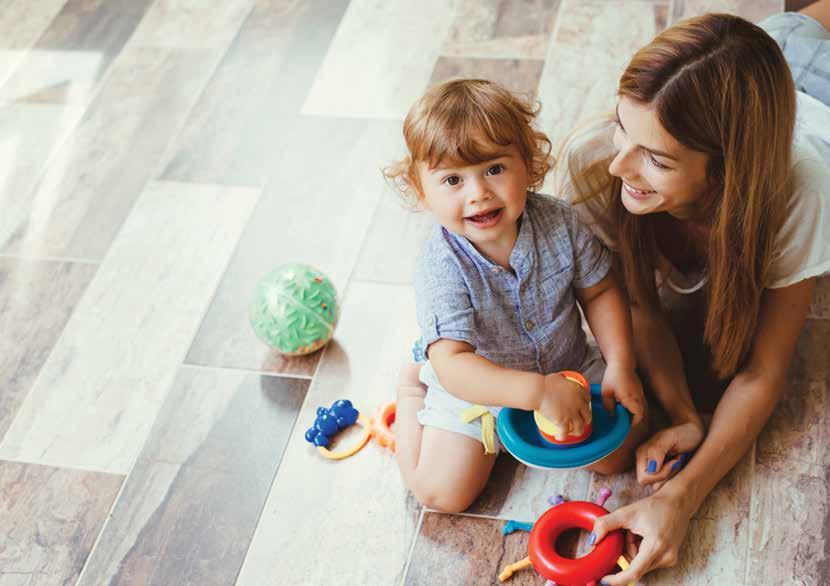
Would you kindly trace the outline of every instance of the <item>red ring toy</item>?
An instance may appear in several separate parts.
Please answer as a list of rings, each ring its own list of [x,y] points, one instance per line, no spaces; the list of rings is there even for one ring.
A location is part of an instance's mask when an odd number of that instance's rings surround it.
[[[562,532],[572,528],[579,528],[592,532],[594,523],[597,518],[609,514],[606,509],[594,503],[585,501],[571,501],[554,506],[543,514],[536,522],[531,531],[528,544],[529,557],[535,570],[544,577],[560,586],[582,586],[611,573],[615,568],[623,550],[624,538],[622,530],[616,530],[610,533],[588,554],[578,559],[565,558],[556,551],[556,542]]]

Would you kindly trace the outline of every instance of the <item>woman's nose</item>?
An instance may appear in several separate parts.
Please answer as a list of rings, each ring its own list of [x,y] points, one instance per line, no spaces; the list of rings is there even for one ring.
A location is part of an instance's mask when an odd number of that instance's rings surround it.
[[[619,177],[632,174],[634,170],[631,158],[632,152],[628,149],[621,149],[616,155],[609,166],[609,173],[615,176]]]

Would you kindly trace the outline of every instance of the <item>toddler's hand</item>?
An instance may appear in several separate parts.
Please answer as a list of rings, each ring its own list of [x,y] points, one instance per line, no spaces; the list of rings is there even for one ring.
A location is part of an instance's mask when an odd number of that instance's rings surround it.
[[[609,363],[601,384],[604,407],[609,413],[613,413],[615,399],[634,415],[632,425],[638,424],[646,414],[646,403],[641,382],[635,371],[631,368],[619,367]]]
[[[584,431],[584,426],[591,422],[590,401],[590,396],[586,389],[577,383],[555,373],[545,376],[545,386],[538,409],[544,417],[551,421],[558,428],[559,432],[553,436],[559,441],[565,440],[568,435],[581,435]]]

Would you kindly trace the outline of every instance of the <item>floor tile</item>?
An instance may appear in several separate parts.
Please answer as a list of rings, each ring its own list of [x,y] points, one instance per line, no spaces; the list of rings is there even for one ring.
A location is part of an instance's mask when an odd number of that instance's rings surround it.
[[[35,5],[29,0],[3,0],[0,4],[0,86],[9,76],[26,56],[29,50],[60,11],[66,0],[42,0]]]
[[[272,177],[231,261],[187,358],[187,363],[312,376],[320,353],[301,359],[285,359],[274,353],[254,335],[247,318],[256,282],[279,265],[299,262],[315,266],[329,276],[341,295],[357,262],[362,244],[380,198],[389,195],[379,169],[383,162],[399,154],[400,127],[397,123],[321,118],[299,118],[285,136],[286,144],[291,144],[270,170]]]
[[[96,265],[88,264],[33,261],[0,257],[0,374],[0,440],[4,436],[19,408],[36,379],[78,302],[97,269]]]
[[[205,5],[197,0],[156,0],[148,10],[130,40],[130,46],[151,47],[164,47],[174,49],[224,49],[236,34],[242,22],[250,11],[256,0],[228,0],[212,4],[209,9],[205,9]]]
[[[826,425],[827,399],[827,385],[825,381],[809,382],[792,381],[788,383],[782,398],[776,407],[770,419],[757,440],[757,460],[762,463],[784,462],[794,460],[811,464],[820,464],[822,428]]]
[[[232,584],[237,575],[308,386],[308,381],[209,369],[183,367],[179,373],[142,450],[78,585],[121,584]]]
[[[170,140],[171,134],[182,122],[205,83],[218,57],[215,52],[176,52],[163,49],[137,49],[125,53],[114,65],[106,81],[70,139],[65,141],[50,162],[49,168],[31,193],[17,194],[10,218],[1,223],[0,247],[4,252],[32,256],[58,256],[99,260],[103,257],[159,161],[160,153]]]
[[[550,507],[548,499],[559,494],[573,500],[583,499],[587,492],[591,476],[590,472],[583,470],[567,470],[545,471],[528,467],[514,459],[510,454],[504,453],[498,459],[490,479],[482,494],[465,513],[528,522],[533,522]]]
[[[260,0],[248,17],[192,111],[182,131],[168,150],[162,168],[162,179],[253,186],[263,185],[273,164],[292,144],[284,142],[319,67],[346,6],[344,1],[318,0],[300,3],[293,0]]]
[[[453,11],[454,3],[438,0],[427,0],[416,3],[398,3],[375,0],[353,0],[349,5],[324,61],[318,72],[302,110],[303,114],[316,115],[392,119],[402,121],[411,105],[425,89],[435,62],[448,32],[451,20],[445,16]]]
[[[830,354],[827,350],[830,337],[830,320],[822,319],[807,319],[797,342],[791,365],[789,380],[794,381],[822,382],[830,380]]]
[[[695,16],[713,12],[724,12],[738,15],[753,22],[757,22],[772,14],[784,11],[783,0],[674,0],[672,22]]]
[[[74,584],[106,518],[123,480],[121,476],[10,462],[0,461],[0,516],[3,520],[3,529],[0,533],[0,584],[9,585],[46,586],[56,584]]]
[[[633,53],[649,41],[665,26],[668,8],[665,4],[641,2],[609,3],[611,2],[563,0],[555,36],[550,44],[539,86],[539,98],[542,108],[538,123],[553,141],[555,153],[559,144],[576,125],[613,108],[619,76]]]
[[[746,578],[746,584],[779,584],[822,585],[830,582],[830,567],[827,560],[828,532],[828,468],[794,461],[758,466],[753,485],[750,555]]]
[[[366,237],[366,241],[358,264],[353,279],[403,284],[412,282],[418,256],[435,223],[433,216],[429,213],[412,209],[390,188],[383,195],[377,211]]]
[[[408,586],[442,584],[497,584],[499,574],[505,566],[519,561],[527,556],[528,533],[519,531],[506,536],[500,534],[505,521],[427,512],[424,516],[404,583]],[[544,585],[546,581],[529,567],[515,573],[508,583],[512,586]]]
[[[678,563],[675,567],[660,570],[650,573],[644,583],[650,585],[674,584],[686,586],[718,586],[726,584],[742,584],[748,563],[747,550],[750,537],[750,507],[753,473],[754,447],[724,478],[707,497],[691,521]]]
[[[4,210],[0,218],[0,235],[12,234],[22,219],[37,218],[45,202],[40,198],[33,202],[31,197],[33,189],[46,170],[53,155],[58,152],[77,125],[83,113],[81,107],[51,104],[11,104],[0,105],[0,184],[0,209]]]
[[[260,192],[252,190],[164,183],[151,184],[136,204],[112,248],[90,284],[0,446],[0,458],[118,473],[128,473],[150,428]]]
[[[825,276],[817,279],[813,301],[809,310],[808,317],[813,318],[830,319],[830,276]]]
[[[16,71],[0,89],[0,99],[9,100],[62,103],[86,103],[97,85],[136,28],[152,0],[68,0],[20,64]]]
[[[429,84],[434,85],[453,78],[477,78],[495,81],[511,91],[520,94],[530,103],[535,102],[540,77],[544,64],[543,60],[460,58],[440,57],[436,62]]]
[[[457,0],[455,18],[440,53],[445,57],[504,59],[522,59],[543,60],[555,23],[561,0],[537,0],[523,1],[499,0],[485,3],[474,0]]]
[[[394,398],[394,387],[399,367],[407,360],[409,343],[417,333],[412,292],[409,287],[360,283],[352,283],[347,291],[336,342],[326,348],[324,357],[294,429],[237,583],[241,586],[273,583],[276,575],[283,584],[395,584],[400,583],[413,540],[421,508],[404,489],[393,454],[372,442],[353,457],[337,462],[322,459],[304,439],[305,430],[312,424],[318,406],[329,406],[337,399],[348,398],[369,416],[377,407]]]

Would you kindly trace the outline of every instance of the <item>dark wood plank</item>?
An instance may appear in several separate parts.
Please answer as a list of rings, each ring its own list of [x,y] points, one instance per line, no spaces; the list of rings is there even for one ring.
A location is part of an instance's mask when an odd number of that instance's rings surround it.
[[[232,584],[238,572],[310,381],[186,367],[181,369],[153,429],[84,572],[80,584]]]
[[[64,585],[74,584],[106,518],[123,480],[122,476],[14,462],[0,461],[0,516],[2,523],[0,534],[0,582],[4,585],[22,585],[41,586],[57,584]]]
[[[14,417],[64,328],[78,302],[96,271],[97,265],[91,264],[25,260],[0,257],[0,367],[0,440],[5,435]]]
[[[498,575],[506,565],[517,562],[527,556],[528,533],[519,531],[503,537],[501,533],[504,522],[500,520],[426,512],[424,515],[405,580],[407,586],[442,584],[499,584]],[[529,567],[515,573],[508,583],[512,586],[544,585],[546,580]]]
[[[165,179],[256,186],[264,184],[273,160],[291,145],[280,140],[300,108],[347,4],[343,1],[318,0],[300,3],[292,0],[262,0],[254,7],[192,112],[184,128],[165,160],[161,177]]]
[[[73,102],[85,103],[114,60],[127,42],[153,0],[68,0],[12,76],[0,90],[0,95],[9,100],[62,103]]]

